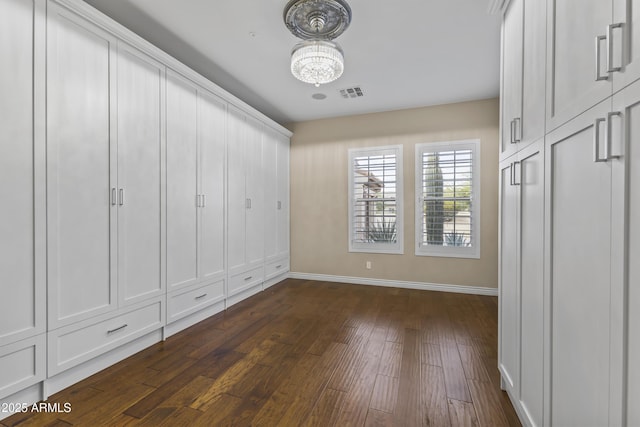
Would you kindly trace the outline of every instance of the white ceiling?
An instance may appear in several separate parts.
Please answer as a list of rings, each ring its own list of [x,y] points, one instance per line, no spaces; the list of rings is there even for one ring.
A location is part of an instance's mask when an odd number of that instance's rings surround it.
[[[84,0],[233,94],[275,120],[282,123],[442,104],[495,97],[499,95],[499,15],[489,15],[487,0],[348,0],[353,12],[351,26],[336,40],[345,52],[345,72],[338,81],[317,87],[297,81],[289,72],[290,50],[298,41],[284,25],[282,15],[286,0]],[[365,97],[343,100],[338,90],[360,85]],[[311,98],[316,93],[325,93],[326,99],[318,100]]]

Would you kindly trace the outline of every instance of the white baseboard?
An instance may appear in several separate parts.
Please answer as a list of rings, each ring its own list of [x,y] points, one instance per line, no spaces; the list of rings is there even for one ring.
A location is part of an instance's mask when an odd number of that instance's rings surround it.
[[[423,290],[445,292],[479,295],[492,296],[498,296],[498,289],[486,287],[428,283],[391,280],[357,277],[341,276],[318,274],[294,272],[290,272],[288,277],[295,279],[310,280],[334,282],[365,285]]]

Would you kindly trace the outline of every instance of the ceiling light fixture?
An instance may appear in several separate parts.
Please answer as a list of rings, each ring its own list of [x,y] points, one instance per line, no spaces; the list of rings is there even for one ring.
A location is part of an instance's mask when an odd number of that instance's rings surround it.
[[[304,40],[293,47],[291,58],[291,72],[298,79],[304,82],[313,84],[317,87],[321,84],[329,83],[339,78],[344,70],[344,54],[339,45],[332,40],[342,34],[350,24],[351,18],[351,9],[345,0],[291,0],[284,9],[284,22],[293,35]]]

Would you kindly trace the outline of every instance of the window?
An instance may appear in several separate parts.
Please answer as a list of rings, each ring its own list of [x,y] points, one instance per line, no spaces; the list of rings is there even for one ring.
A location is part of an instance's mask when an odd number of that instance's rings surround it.
[[[402,157],[402,146],[391,146],[349,150],[349,252],[356,252],[394,253],[399,254],[403,253],[403,233],[402,220],[403,216]]]
[[[479,140],[459,141],[417,144],[416,151],[416,255],[480,258],[479,230],[480,226],[480,181]]]

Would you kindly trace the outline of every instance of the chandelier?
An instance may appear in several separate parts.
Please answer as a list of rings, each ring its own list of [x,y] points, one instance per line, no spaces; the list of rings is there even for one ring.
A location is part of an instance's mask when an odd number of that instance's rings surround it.
[[[344,55],[340,46],[332,40],[342,34],[350,24],[351,18],[351,9],[345,0],[291,0],[284,9],[284,22],[293,35],[304,40],[293,47],[291,58],[291,72],[298,79],[304,82],[313,84],[317,87],[321,84],[329,83],[339,78],[344,70]]]

